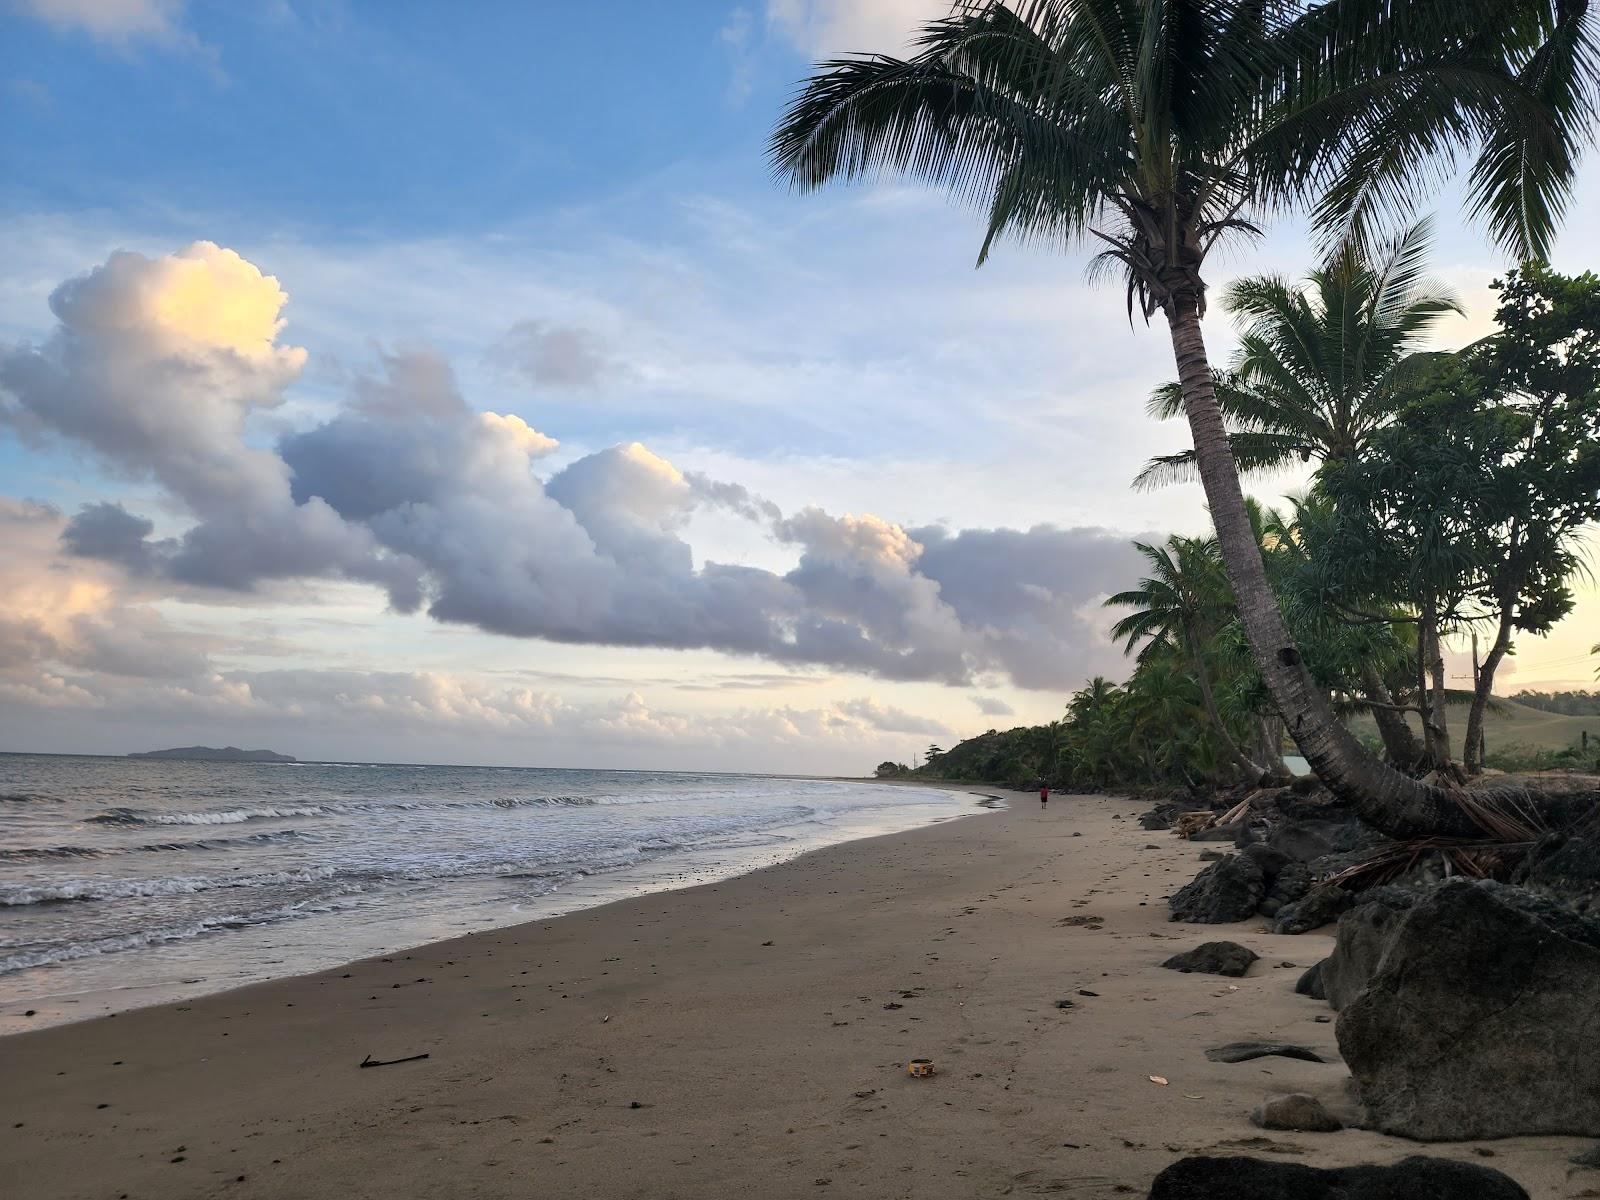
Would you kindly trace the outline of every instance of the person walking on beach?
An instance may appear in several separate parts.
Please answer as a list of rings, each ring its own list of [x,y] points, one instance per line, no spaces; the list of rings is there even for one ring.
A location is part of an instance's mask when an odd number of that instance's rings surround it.
[[[1045,811],[1047,807],[1049,796],[1049,788],[1047,783],[1041,781],[1039,787],[1041,806],[1041,811]]]

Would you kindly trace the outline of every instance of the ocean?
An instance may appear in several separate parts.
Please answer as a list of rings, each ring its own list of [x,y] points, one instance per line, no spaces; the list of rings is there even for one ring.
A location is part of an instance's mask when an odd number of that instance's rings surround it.
[[[816,779],[693,773],[345,763],[248,764],[0,754],[0,1034],[304,973],[473,931],[551,916],[641,893],[727,878],[836,842],[916,827],[983,811],[973,794]]]

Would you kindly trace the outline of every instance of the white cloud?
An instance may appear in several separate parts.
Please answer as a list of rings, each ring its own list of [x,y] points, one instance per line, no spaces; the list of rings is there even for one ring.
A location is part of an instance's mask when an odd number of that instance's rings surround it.
[[[921,25],[950,13],[951,0],[768,0],[766,9],[767,21],[802,51],[817,59],[852,53],[903,54]]]

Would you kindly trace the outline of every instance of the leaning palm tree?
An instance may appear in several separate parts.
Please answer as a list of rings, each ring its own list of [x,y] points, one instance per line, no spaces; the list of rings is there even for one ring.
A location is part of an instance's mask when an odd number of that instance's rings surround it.
[[[965,0],[948,17],[926,24],[910,59],[865,54],[822,63],[772,134],[771,154],[779,170],[804,189],[889,168],[947,187],[989,214],[979,262],[1000,236],[1105,245],[1098,262],[1125,273],[1128,308],[1166,316],[1200,476],[1253,655],[1284,722],[1314,771],[1374,824],[1398,836],[1476,830],[1455,797],[1383,766],[1345,728],[1307,670],[1275,602],[1247,514],[1202,335],[1205,259],[1221,239],[1275,213],[1304,209],[1326,239],[1366,239],[1379,222],[1415,201],[1457,157],[1474,155],[1466,197],[1500,243],[1522,255],[1543,255],[1572,190],[1576,147],[1588,136],[1597,74],[1592,22],[1583,0],[1334,0],[1309,6],[1287,0]]]
[[[1172,536],[1161,547],[1137,541],[1133,545],[1147,561],[1149,574],[1134,588],[1113,595],[1105,601],[1106,606],[1134,609],[1112,626],[1112,639],[1124,643],[1126,654],[1137,651],[1141,666],[1163,648],[1178,654],[1187,662],[1198,685],[1204,711],[1229,758],[1250,782],[1259,782],[1269,773],[1244,752],[1219,711],[1206,654],[1208,640],[1231,618],[1232,603],[1214,539]]]
[[[1423,365],[1436,357],[1419,352],[1422,340],[1441,317],[1463,311],[1451,295],[1428,284],[1423,275],[1429,244],[1429,225],[1420,221],[1373,254],[1359,243],[1347,241],[1299,287],[1279,275],[1258,276],[1235,281],[1224,293],[1223,306],[1241,326],[1240,348],[1229,369],[1214,377],[1215,396],[1229,430],[1229,444],[1241,475],[1270,471],[1293,463],[1353,459],[1360,455],[1374,431],[1386,425],[1412,396]],[[1152,459],[1134,482],[1140,488],[1196,476],[1193,449]],[[1174,382],[1156,390],[1149,407],[1151,415],[1167,420],[1183,414],[1182,386]]]

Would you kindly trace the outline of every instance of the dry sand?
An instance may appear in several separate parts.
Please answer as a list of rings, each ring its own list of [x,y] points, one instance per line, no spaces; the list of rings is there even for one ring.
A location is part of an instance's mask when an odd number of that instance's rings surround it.
[[[1139,803],[1115,798],[1058,796],[1045,815],[1024,796],[1014,809],[835,847],[728,882],[642,898],[207,998],[0,1039],[0,1193],[23,1200],[48,1198],[317,1197],[857,1197],[1144,1196],[1158,1169],[1187,1153],[1279,1155],[1315,1165],[1395,1160],[1419,1149],[1503,1168],[1538,1198],[1600,1196],[1600,1173],[1568,1166],[1579,1139],[1545,1138],[1426,1148],[1357,1130],[1328,1134],[1264,1133],[1247,1116],[1268,1092],[1306,1090],[1339,1101],[1345,1069],[1273,1057],[1229,1066],[1206,1061],[1205,1048],[1234,1040],[1286,1040],[1337,1056],[1327,1007],[1291,992],[1300,970],[1328,952],[1328,936],[1272,937],[1255,922],[1222,928],[1169,925],[1163,897],[1193,875],[1202,846],[1138,828]],[[1240,940],[1263,958],[1238,981],[1159,969],[1163,957],[1218,936]],[[936,1060],[933,1079],[909,1079],[903,1064],[916,1055]],[[359,1062],[427,1053],[428,1059],[370,1069]]]

